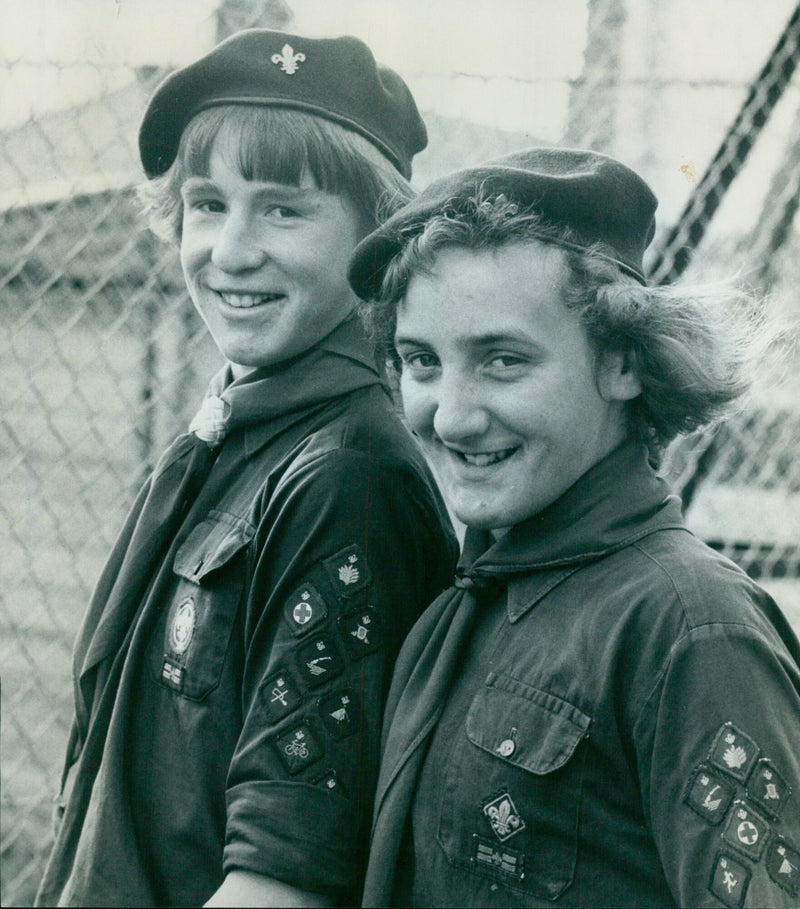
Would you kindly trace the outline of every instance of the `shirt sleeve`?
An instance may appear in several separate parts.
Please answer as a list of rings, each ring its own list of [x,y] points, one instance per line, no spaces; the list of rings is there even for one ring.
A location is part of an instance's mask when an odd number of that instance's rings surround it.
[[[242,698],[243,727],[228,775],[225,871],[238,868],[268,875],[290,884],[350,901],[356,898],[366,864],[367,843],[377,769],[382,710],[396,653],[413,621],[451,580],[456,551],[432,487],[410,467],[383,464],[356,451],[335,451],[316,458],[273,492],[260,522],[248,602]]]
[[[641,714],[637,740],[644,807],[670,887],[678,906],[788,907],[800,904],[800,671],[778,637],[746,624],[716,623],[693,628],[673,648],[659,684]]]

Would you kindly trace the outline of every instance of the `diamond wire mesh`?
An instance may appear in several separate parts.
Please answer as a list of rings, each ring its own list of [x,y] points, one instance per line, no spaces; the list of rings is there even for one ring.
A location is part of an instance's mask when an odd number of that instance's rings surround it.
[[[170,438],[185,425],[218,358],[185,297],[175,252],[161,246],[143,228],[131,187],[137,176],[132,127],[159,72],[145,71],[92,102],[63,113],[34,118],[0,134],[0,198],[15,192],[16,203],[3,206],[0,292],[4,329],[0,358],[5,380],[0,445],[4,482],[0,498],[0,531],[4,544],[0,598],[0,665],[2,669],[2,804],[0,819],[3,905],[31,903],[49,845],[50,799],[55,789],[71,712],[69,665],[72,640],[92,586],[139,482]],[[800,436],[798,364],[791,360],[779,399],[767,395],[713,436],[704,433],[673,448],[666,468],[679,487],[687,485],[713,441],[715,452],[688,516],[696,530],[765,582],[777,584],[800,624],[798,557],[787,514],[800,514],[800,473],[794,455]],[[574,82],[569,139],[613,152],[614,118],[609,102],[619,85],[620,30],[626,25],[621,0],[593,3],[594,21],[584,74]],[[780,249],[767,227],[796,200],[798,169],[789,155],[790,181],[779,180],[757,232],[734,248],[704,244],[704,266],[692,265],[691,277],[750,258],[792,319],[797,321],[798,241],[791,231]],[[488,139],[460,126],[430,129],[440,166],[462,160],[464,143],[475,149]],[[757,101],[741,123],[742,136],[754,127],[760,105],[773,100],[768,85],[755,89]],[[725,156],[708,177],[715,193],[733,158]],[[249,24],[246,3],[228,3],[237,27]],[[669,250],[678,250],[688,237],[684,225]]]

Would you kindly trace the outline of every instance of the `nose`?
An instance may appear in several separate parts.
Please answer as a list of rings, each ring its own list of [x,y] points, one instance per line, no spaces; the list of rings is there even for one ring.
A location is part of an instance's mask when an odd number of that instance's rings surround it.
[[[490,416],[474,383],[457,373],[444,373],[438,383],[433,421],[433,428],[439,438],[446,444],[458,444],[482,435],[488,431],[490,423]]]
[[[214,265],[221,270],[230,274],[256,269],[263,265],[267,258],[267,253],[260,240],[255,226],[247,216],[232,212],[226,216],[214,239],[211,259]]]

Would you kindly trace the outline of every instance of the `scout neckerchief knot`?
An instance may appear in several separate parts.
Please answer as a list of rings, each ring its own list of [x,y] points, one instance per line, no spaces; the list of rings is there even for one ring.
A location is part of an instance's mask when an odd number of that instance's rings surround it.
[[[189,427],[189,432],[212,447],[220,445],[230,431],[307,408],[355,390],[381,381],[358,319],[351,317],[311,350],[275,371],[257,369],[239,379],[234,380],[229,363],[211,379],[207,395]]]

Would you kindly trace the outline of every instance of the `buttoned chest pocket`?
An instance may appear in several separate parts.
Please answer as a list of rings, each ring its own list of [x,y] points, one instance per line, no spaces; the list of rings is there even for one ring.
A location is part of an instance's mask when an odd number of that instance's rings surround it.
[[[466,720],[466,741],[454,748],[445,779],[440,815],[439,840],[450,861],[521,893],[547,900],[556,900],[571,883],[575,868],[586,745],[580,746],[588,732],[590,718],[568,702],[509,677],[492,673],[472,702]]]
[[[254,528],[248,522],[224,512],[211,511],[208,518],[194,528],[176,554],[173,564],[173,571],[178,580],[169,608],[160,616],[149,650],[150,671],[155,681],[187,698],[197,700],[205,698],[219,683],[244,587],[247,570],[247,547],[254,535]]]

